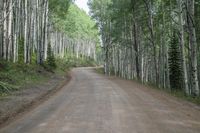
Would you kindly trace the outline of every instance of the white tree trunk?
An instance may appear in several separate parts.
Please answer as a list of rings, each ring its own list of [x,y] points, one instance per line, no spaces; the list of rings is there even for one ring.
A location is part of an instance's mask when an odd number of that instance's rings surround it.
[[[24,28],[24,63],[27,63],[27,32],[28,20],[28,16],[27,12],[28,8],[27,0],[24,0],[24,25],[25,23]]]
[[[195,22],[194,17],[194,6],[195,0],[187,0],[187,11],[188,9],[187,13],[188,17],[187,16],[188,20],[189,34],[189,39],[191,47],[191,54],[192,58],[191,56],[192,61],[191,59],[192,67],[192,73],[191,71],[192,75],[191,77],[192,85],[192,89],[193,93],[197,96],[199,96],[199,86],[198,79],[197,62],[197,47],[196,34],[194,20]]]
[[[185,51],[184,36],[184,30],[183,25],[184,27],[183,18],[183,10],[182,6],[183,4],[183,0],[177,0],[178,8],[179,25],[180,38],[180,42],[182,62],[184,77],[184,84],[185,92],[188,96],[190,94],[188,84],[188,77],[186,63],[185,55]]]

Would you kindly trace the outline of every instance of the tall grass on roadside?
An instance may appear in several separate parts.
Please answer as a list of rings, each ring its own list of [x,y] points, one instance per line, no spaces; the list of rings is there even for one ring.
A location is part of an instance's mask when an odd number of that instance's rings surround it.
[[[77,67],[88,67],[95,66],[96,64],[94,60],[87,58],[77,58],[74,56],[66,56],[62,59],[58,58],[52,59],[47,60],[43,65],[39,65],[35,63],[30,64],[16,63],[9,62],[2,60],[0,60],[0,96],[10,94],[11,92],[19,90],[23,88],[28,85],[35,84],[46,81],[54,75],[61,76],[66,75],[66,71],[68,71],[72,68]],[[51,65],[53,64],[54,66]]]

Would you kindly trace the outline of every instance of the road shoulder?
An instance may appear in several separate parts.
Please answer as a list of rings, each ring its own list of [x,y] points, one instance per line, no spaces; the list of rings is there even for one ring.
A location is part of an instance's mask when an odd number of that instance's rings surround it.
[[[0,99],[0,128],[1,128],[7,125],[11,122],[19,118],[31,110],[35,108],[42,103],[47,100],[52,96],[58,92],[71,80],[71,76],[70,72],[63,76],[55,75],[50,78],[47,82],[41,83],[39,85],[29,86],[25,89],[23,89],[19,91],[13,92],[12,95],[7,96]]]

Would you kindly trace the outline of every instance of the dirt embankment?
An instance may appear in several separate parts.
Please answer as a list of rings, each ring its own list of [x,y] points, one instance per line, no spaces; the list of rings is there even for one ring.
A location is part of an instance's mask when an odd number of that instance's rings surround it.
[[[25,87],[26,88],[19,91],[14,92],[10,95],[2,98],[0,98],[0,127],[1,127],[7,124],[11,121],[13,120],[32,109],[49,98],[50,97],[57,92],[66,84],[70,81],[71,77],[69,73],[62,77],[61,76],[55,75],[50,78],[47,82]]]

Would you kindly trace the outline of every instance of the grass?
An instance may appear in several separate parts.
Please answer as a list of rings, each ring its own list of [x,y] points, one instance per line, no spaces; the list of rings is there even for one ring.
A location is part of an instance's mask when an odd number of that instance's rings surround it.
[[[45,65],[41,66],[36,64],[23,64],[7,62],[2,60],[0,60],[0,97],[2,97],[6,96],[10,94],[14,91],[17,91],[31,85],[45,82],[55,75],[62,76],[66,75],[66,72],[70,70],[71,68],[76,67],[80,67],[95,66],[95,62],[92,60],[84,58],[80,59],[78,59],[74,57],[66,57],[63,59],[57,59],[56,62],[57,68],[51,71],[48,70],[50,69],[46,69]]]
[[[33,84],[41,82],[43,82],[49,78],[50,73],[48,72],[41,66],[33,64],[30,65],[20,64],[11,63],[11,62],[0,61],[0,96],[5,96],[9,94],[13,91],[15,91],[24,88],[26,85]]]

